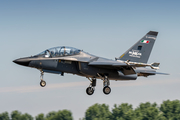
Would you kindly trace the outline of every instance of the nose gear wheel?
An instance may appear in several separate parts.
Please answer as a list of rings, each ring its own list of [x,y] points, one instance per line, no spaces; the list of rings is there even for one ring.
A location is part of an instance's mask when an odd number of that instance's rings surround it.
[[[94,92],[94,88],[93,87],[89,87],[86,89],[86,93],[89,95],[92,95]]]
[[[42,80],[40,83],[40,85],[41,87],[45,87],[46,86],[46,82]]]

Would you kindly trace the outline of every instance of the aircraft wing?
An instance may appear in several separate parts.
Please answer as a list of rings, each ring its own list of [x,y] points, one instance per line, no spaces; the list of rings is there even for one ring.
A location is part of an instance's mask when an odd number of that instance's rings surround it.
[[[146,76],[146,77],[150,75],[154,75],[158,74],[165,75],[170,75],[167,73],[156,72],[155,70],[143,68],[138,68],[140,69],[136,69],[136,73],[140,76]]]
[[[116,69],[120,71],[125,75],[136,74],[136,73],[132,67],[133,66],[130,66],[125,63],[115,61],[105,60],[100,60],[102,61],[97,61],[89,62],[89,64],[88,65],[96,67],[104,68],[111,69]]]

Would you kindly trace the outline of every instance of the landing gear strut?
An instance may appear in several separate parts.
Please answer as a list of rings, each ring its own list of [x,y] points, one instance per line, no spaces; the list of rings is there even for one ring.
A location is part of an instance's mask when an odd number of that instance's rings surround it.
[[[41,87],[45,87],[46,85],[46,83],[43,79],[44,72],[42,70],[41,73],[40,79],[41,79],[40,85]]]
[[[105,75],[103,81],[103,86],[104,86],[103,90],[104,94],[108,95],[109,93],[110,95],[111,90],[110,86],[109,88],[110,83],[108,78],[109,77]]]
[[[88,78],[90,81],[91,82],[89,86],[86,90],[86,92],[88,95],[92,95],[94,93],[96,84],[96,80],[97,79],[93,78],[91,80]]]

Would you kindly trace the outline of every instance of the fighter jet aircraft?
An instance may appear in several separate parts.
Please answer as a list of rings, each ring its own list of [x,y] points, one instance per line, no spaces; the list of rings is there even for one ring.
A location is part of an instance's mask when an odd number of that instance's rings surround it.
[[[46,87],[46,83],[43,79],[44,72],[59,74],[63,76],[65,73],[69,73],[74,74],[85,77],[90,80],[90,84],[86,91],[87,95],[92,95],[94,92],[96,84],[96,79],[100,79],[103,80],[103,87],[104,85],[103,91],[107,96],[111,91],[110,84],[110,80],[136,80],[140,75],[145,77],[153,75],[160,74],[168,75],[169,74],[156,72],[157,69],[159,69],[159,63],[147,64],[149,57],[157,36],[158,32],[153,31],[149,31],[144,37],[135,43],[135,44],[119,57],[114,60],[104,58],[100,57],[87,53],[82,50],[71,47],[63,46],[56,47],[48,49],[36,55],[29,57],[22,58],[14,60],[13,62],[21,65],[29,67],[36,68],[41,71],[40,84],[42,87]]]

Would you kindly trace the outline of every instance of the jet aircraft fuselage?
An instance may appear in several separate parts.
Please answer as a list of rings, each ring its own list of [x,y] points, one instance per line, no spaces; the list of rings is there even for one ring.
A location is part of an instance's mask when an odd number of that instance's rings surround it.
[[[136,80],[138,76],[143,76],[148,77],[146,76],[158,74],[155,70],[159,68],[159,63],[147,64],[147,61],[151,52],[153,46],[157,35],[157,32],[151,31],[148,33],[133,46],[127,51],[118,58],[114,60],[112,60],[92,55],[81,50],[76,48],[63,46],[51,48],[44,51],[37,55],[29,57],[17,59],[12,62],[14,62],[20,65],[26,66],[28,67],[37,68],[41,73],[41,80],[40,84],[43,88],[46,84],[46,83],[43,79],[44,72],[53,73],[57,74],[64,75],[64,73],[69,73],[74,74],[88,78],[91,82],[89,87],[86,90],[86,91],[88,95],[92,95],[94,93],[94,89],[96,85],[96,79],[102,79],[104,87],[103,92],[108,95],[111,91],[111,90],[109,86],[110,84],[109,80]],[[152,68],[147,68],[145,67],[149,66]]]

